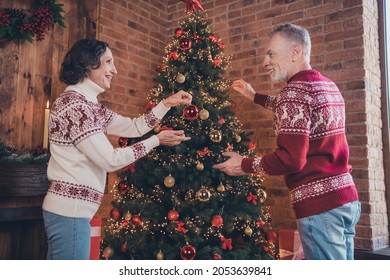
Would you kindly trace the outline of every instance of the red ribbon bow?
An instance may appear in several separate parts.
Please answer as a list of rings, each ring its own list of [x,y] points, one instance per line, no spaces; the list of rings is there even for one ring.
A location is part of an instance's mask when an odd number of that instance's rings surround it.
[[[177,221],[176,223],[178,227],[176,229],[177,232],[181,232],[185,234],[187,231],[188,230],[183,227],[185,224],[185,223],[181,221]]]
[[[124,168],[123,167],[123,171],[130,170],[133,174],[135,171],[135,163],[131,163],[131,164],[127,166]]]
[[[152,109],[157,105],[156,102],[149,102],[146,104],[145,111],[149,111],[147,110]]]
[[[210,34],[209,39],[212,39],[210,40],[214,43],[218,43],[219,39],[220,38],[216,35],[211,35]]]
[[[174,58],[172,59],[176,60],[178,59],[178,51],[173,51],[175,52],[172,52],[169,54],[168,59]]]
[[[174,129],[165,125],[161,127],[160,130],[172,130]]]
[[[187,5],[186,12],[187,14],[191,12],[192,11],[194,11],[195,12],[198,7],[200,10],[204,10],[204,9],[198,0],[181,0],[181,1],[186,3]]]
[[[232,239],[230,238],[226,238],[223,236],[221,236],[222,245],[222,249],[226,250],[227,249],[232,250],[233,246],[232,248]]]
[[[251,200],[253,204],[256,205],[257,203],[257,196],[252,194],[252,193],[251,191],[247,197],[247,201],[250,202]]]
[[[197,151],[198,155],[202,156],[209,155],[211,152],[212,151],[207,148],[209,147],[205,147],[203,150],[199,150]]]

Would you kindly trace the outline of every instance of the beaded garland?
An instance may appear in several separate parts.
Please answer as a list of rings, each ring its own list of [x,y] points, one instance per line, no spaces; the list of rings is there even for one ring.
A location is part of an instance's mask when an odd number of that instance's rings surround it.
[[[63,4],[56,3],[56,0],[43,0],[41,1],[36,1],[35,5],[36,9],[29,17],[25,11],[26,10],[11,8],[4,8],[0,7],[0,39],[13,40],[13,39],[28,40],[29,42],[33,42],[33,40],[40,41],[45,38],[45,31],[50,29],[51,24],[60,24],[58,25],[65,28],[63,15],[62,17],[63,9]]]

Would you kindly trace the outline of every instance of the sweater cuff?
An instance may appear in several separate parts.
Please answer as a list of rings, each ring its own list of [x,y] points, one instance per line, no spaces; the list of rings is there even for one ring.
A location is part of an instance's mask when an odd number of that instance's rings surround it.
[[[158,137],[155,135],[154,135],[149,138],[142,141],[146,148],[147,152],[148,152],[154,148],[155,148],[160,145]]]
[[[257,104],[262,105],[264,106],[266,103],[268,95],[260,94],[261,93],[256,93],[254,98],[254,102]]]
[[[243,158],[241,163],[241,167],[244,172],[249,173],[265,174],[265,172],[262,165],[261,158],[262,157],[256,157],[254,158]]]
[[[162,101],[156,105],[153,109],[153,113],[157,118],[161,120],[170,109],[164,105]]]
[[[253,165],[253,160],[255,159],[251,158],[243,158],[241,163],[241,167],[244,172],[247,173],[254,173],[254,171],[252,167]]]

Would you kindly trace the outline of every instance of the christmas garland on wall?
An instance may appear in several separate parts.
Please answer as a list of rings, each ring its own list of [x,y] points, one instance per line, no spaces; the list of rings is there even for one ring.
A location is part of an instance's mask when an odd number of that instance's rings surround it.
[[[30,16],[24,11],[26,10],[11,8],[4,8],[0,7],[0,39],[13,40],[13,39],[28,40],[29,42],[33,42],[33,40],[40,41],[45,38],[45,31],[49,29],[52,24],[57,24],[62,27],[65,27],[63,13],[64,13],[63,4],[56,3],[56,0],[43,0],[35,2],[35,10]]]

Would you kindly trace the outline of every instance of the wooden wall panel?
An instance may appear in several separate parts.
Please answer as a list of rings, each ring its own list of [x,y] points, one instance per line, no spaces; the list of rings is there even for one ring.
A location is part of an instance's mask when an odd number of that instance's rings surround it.
[[[16,96],[15,94],[17,86],[17,76],[19,65],[19,58],[17,53],[10,51],[0,49],[0,128],[1,134],[0,139],[8,143],[11,143],[13,139],[14,129],[13,118],[11,117],[15,115],[16,105]]]
[[[65,87],[59,80],[59,72],[62,60],[69,48],[80,38],[96,38],[96,23],[98,16],[99,0],[80,1],[68,0],[59,0],[56,2],[64,5],[65,29],[56,25],[46,32],[44,40],[32,43],[15,40],[11,41],[0,40],[0,139],[9,145],[14,146],[18,152],[27,151],[43,142],[44,110],[49,99],[51,105]],[[26,194],[22,197],[0,196],[0,259],[45,259],[47,247],[41,212],[43,196],[40,192],[39,196]],[[0,0],[2,8],[16,8],[32,11],[35,0]],[[16,189],[23,189],[23,187],[14,185]],[[2,179],[6,180],[6,176],[1,175]],[[36,214],[30,218],[32,211]]]
[[[73,43],[82,38],[96,38],[96,23],[98,16],[99,0],[86,1],[58,0],[57,3],[63,4],[65,23],[65,29],[55,25],[46,33],[44,41],[34,42],[8,41],[0,40],[0,132],[0,139],[9,145],[15,146],[18,152],[26,151],[38,145],[42,145],[43,138],[44,112],[48,99],[51,105],[57,96],[62,92],[65,87],[59,80],[60,65],[64,56]],[[13,8],[22,9],[32,12],[34,7],[34,0],[2,0],[1,4],[3,8]]]

